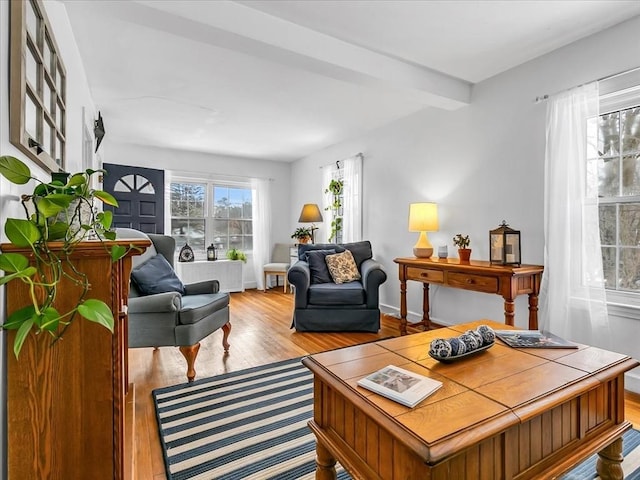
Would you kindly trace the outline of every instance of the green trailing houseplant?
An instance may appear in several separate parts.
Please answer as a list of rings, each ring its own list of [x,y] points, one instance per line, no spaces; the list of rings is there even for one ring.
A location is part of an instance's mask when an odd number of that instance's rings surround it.
[[[333,238],[336,242],[338,239],[338,234],[342,229],[342,218],[341,214],[342,202],[342,195],[344,184],[342,180],[332,179],[325,190],[325,194],[332,194],[332,199],[331,204],[324,209],[333,212],[331,226],[331,231],[328,240],[330,243]]]
[[[34,181],[35,186],[30,194],[22,195],[21,202],[26,218],[7,218],[4,227],[5,234],[11,245],[30,250],[29,256],[15,252],[4,252],[0,254],[0,270],[4,271],[4,276],[0,277],[0,286],[12,281],[22,281],[28,285],[30,304],[11,313],[0,328],[17,330],[13,346],[14,354],[18,357],[23,344],[30,333],[51,335],[54,341],[61,338],[67,328],[78,316],[101,325],[113,332],[114,318],[110,307],[101,300],[89,298],[90,285],[87,276],[76,268],[71,258],[74,248],[80,243],[94,236],[98,241],[115,239],[116,233],[110,230],[112,221],[112,211],[96,212],[93,202],[98,201],[117,207],[117,201],[109,193],[91,188],[91,177],[105,170],[89,170],[69,175],[67,182],[53,180],[48,184],[32,176],[29,166],[13,156],[0,156],[0,174],[13,184],[24,185]],[[64,278],[81,287],[81,293],[75,302],[75,306],[69,311],[59,312],[55,306],[57,296],[69,293],[60,291],[60,284]],[[127,254],[127,248],[113,244],[110,249],[111,260],[115,261]]]

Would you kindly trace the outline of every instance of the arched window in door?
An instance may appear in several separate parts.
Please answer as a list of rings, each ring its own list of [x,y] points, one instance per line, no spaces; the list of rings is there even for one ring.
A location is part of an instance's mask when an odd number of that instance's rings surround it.
[[[151,181],[142,175],[134,174],[130,174],[122,177],[117,181],[114,187],[114,191],[119,192],[134,192],[142,194],[148,194],[155,195],[155,190]]]

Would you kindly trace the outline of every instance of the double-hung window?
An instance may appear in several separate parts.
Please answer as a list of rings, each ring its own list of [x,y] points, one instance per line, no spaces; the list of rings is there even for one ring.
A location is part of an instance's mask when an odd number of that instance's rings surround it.
[[[640,293],[640,86],[604,95],[601,99],[601,106],[599,122],[597,158],[588,159],[590,171],[594,173],[590,187],[596,188],[599,200],[599,220],[605,282],[606,288],[611,291]]]
[[[186,180],[175,180],[170,183],[171,234],[176,240],[176,248],[179,249],[187,243],[192,248],[197,259],[206,257],[206,248],[213,243],[218,250],[218,254],[223,256],[228,250],[235,248],[246,253],[251,251],[253,247],[252,217],[253,211],[251,186],[246,184],[217,182],[213,181],[201,182]]]

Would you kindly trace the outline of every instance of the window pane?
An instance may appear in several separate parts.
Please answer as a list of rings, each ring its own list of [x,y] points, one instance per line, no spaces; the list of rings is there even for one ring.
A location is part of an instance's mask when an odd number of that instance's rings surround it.
[[[44,82],[43,93],[43,105],[47,112],[48,112],[53,115],[54,111],[52,107],[52,92],[47,82]]]
[[[640,204],[636,203],[634,204],[623,204],[619,206],[620,212],[619,227],[620,231],[619,240],[620,245],[629,246],[640,246]]]
[[[243,249],[246,251],[251,251],[253,248],[253,237],[251,236],[247,236],[243,237]]]
[[[601,160],[598,163],[598,192],[600,197],[608,197],[617,196],[619,191],[619,160],[616,158],[611,158],[607,159]]]
[[[615,246],[617,237],[616,232],[616,205],[601,205],[599,208],[599,219],[601,239],[601,244],[604,245]]]
[[[50,124],[46,120],[43,123],[43,137],[41,142],[43,150],[51,155],[53,152],[53,130]]]
[[[616,262],[616,248],[612,247],[602,247],[603,259],[603,268],[604,280],[605,288],[610,289],[617,289],[616,274],[616,270],[615,266]]]
[[[228,235],[229,222],[227,220],[215,219],[213,221],[213,232],[214,238],[225,237]]]
[[[38,73],[39,65],[36,59],[35,55],[30,48],[27,48],[25,61],[26,65],[26,79],[30,84],[32,88],[38,91],[39,87],[38,82]]]
[[[31,0],[26,4],[26,28],[28,32],[34,41],[37,42],[38,33],[39,27],[39,17],[34,10]]]
[[[44,43],[43,49],[42,51],[44,67],[49,73],[51,75],[54,68],[53,61],[52,47],[51,47],[49,38],[48,37]]]
[[[61,139],[60,137],[56,136],[56,147],[55,156],[56,154],[55,160],[58,165],[62,167],[64,164],[64,144]]]
[[[242,228],[242,222],[238,220],[229,220],[228,223],[229,227],[228,228],[229,234],[230,236],[235,235],[240,235],[243,233]]]
[[[59,101],[57,104],[56,115],[57,127],[59,131],[63,134],[65,134],[65,111],[62,106],[62,105]]]
[[[190,245],[194,252],[204,253],[205,237],[205,223],[204,219],[189,220],[187,219],[171,219],[171,236],[175,238],[178,251],[186,242]]]
[[[636,291],[640,291],[640,248],[620,248],[620,289]]]
[[[25,105],[25,129],[27,133],[31,138],[36,139],[38,138],[37,131],[37,126],[38,108],[33,100],[30,95],[27,95]]]
[[[632,156],[625,156],[622,161],[623,168],[622,179],[623,184],[622,187],[622,195],[633,196],[640,195],[640,153]]]
[[[637,107],[621,112],[622,122],[622,149],[624,154],[632,153],[640,151],[640,107]]]
[[[213,201],[214,207],[214,217],[219,218],[229,218],[229,207],[230,203],[229,194],[229,190],[227,187],[215,186],[214,189],[214,197]]]
[[[600,116],[600,137],[601,141],[600,148],[601,156],[606,157],[616,157],[619,153],[619,143],[620,139],[619,132],[619,113],[617,112]]]

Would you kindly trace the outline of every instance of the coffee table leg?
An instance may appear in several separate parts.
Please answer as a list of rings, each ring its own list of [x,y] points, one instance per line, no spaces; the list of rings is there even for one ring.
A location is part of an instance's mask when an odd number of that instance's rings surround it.
[[[317,452],[316,461],[317,466],[315,480],[335,480],[337,476],[335,468],[336,460],[328,450],[318,440],[316,443],[316,454]]]
[[[622,438],[619,438],[599,452],[596,466],[596,470],[599,476],[604,480],[623,480],[623,470],[621,464],[623,460],[622,449]]]

